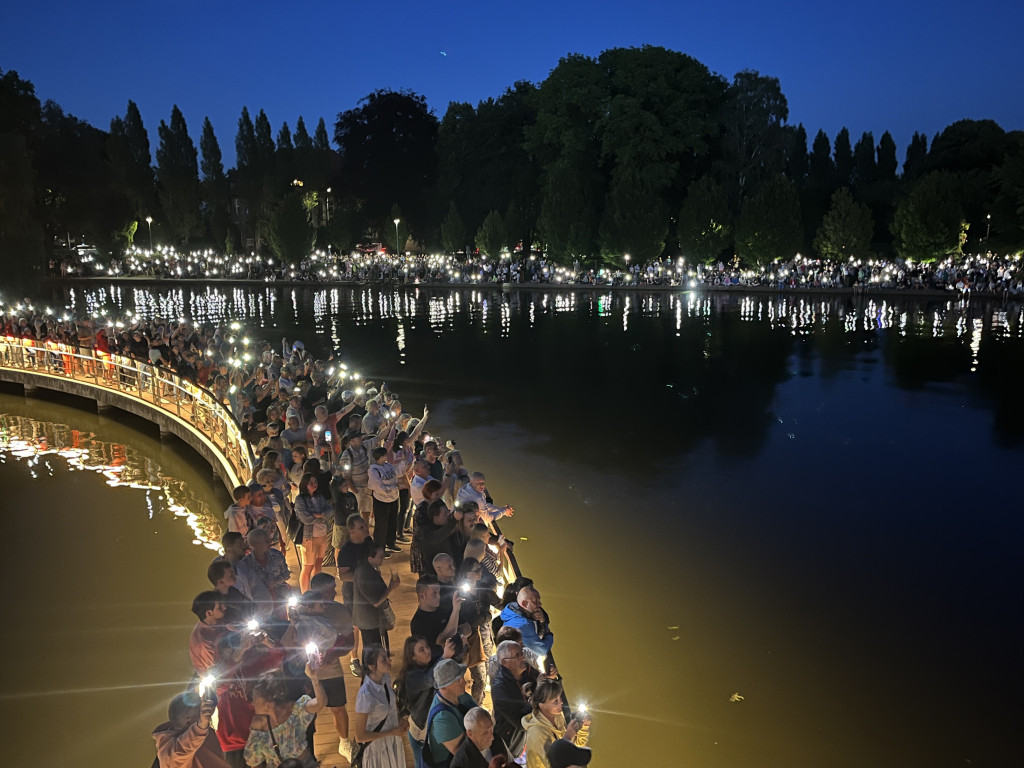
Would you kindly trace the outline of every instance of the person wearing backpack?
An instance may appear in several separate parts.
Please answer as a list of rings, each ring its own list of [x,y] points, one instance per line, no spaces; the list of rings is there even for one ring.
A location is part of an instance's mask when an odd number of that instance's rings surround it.
[[[426,738],[423,749],[423,762],[430,768],[448,768],[466,734],[463,722],[465,715],[477,706],[466,690],[465,674],[468,668],[452,659],[443,659],[436,664],[433,673],[435,686],[437,690],[427,717],[426,728]]]

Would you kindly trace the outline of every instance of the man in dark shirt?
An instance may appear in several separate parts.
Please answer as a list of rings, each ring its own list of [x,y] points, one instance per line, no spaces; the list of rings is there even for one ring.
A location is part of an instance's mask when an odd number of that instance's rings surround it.
[[[443,483],[445,479],[445,470],[443,462],[440,459],[440,451],[438,445],[435,441],[428,441],[424,446],[422,458],[427,462],[430,476],[438,481]]]
[[[491,694],[494,711],[495,733],[500,736],[514,754],[521,754],[525,744],[525,732],[521,722],[523,717],[530,713],[531,705],[525,694],[519,681],[527,667],[522,645],[516,641],[507,640],[499,644],[497,651],[498,673],[491,682]]]
[[[438,500],[431,503],[426,512],[428,521],[417,534],[421,542],[422,564],[425,573],[436,575],[433,564],[433,560],[436,555],[442,553],[453,554],[451,548],[451,538],[456,529],[461,513],[454,516],[442,500]]]
[[[457,638],[459,612],[463,599],[457,590],[453,592],[448,605],[441,607],[441,589],[435,576],[425,573],[417,582],[416,588],[418,601],[418,607],[410,622],[411,635],[425,637],[431,647],[432,660],[435,661],[443,655],[445,642],[450,638]],[[461,650],[457,646],[456,654]]]
[[[336,552],[339,579],[342,583],[342,602],[350,608],[354,610],[354,579],[356,567],[372,549],[374,542],[370,536],[368,526],[364,518],[357,514],[353,514],[346,519],[347,541]],[[353,674],[360,674],[359,649],[360,633],[357,626],[354,632],[355,639],[349,664]]]

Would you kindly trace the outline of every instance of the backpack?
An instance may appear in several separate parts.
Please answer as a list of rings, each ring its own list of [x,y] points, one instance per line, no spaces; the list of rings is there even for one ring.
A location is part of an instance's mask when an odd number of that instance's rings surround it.
[[[427,718],[424,738],[421,749],[423,763],[430,768],[448,768],[454,756],[446,751],[446,757],[438,761],[434,759],[430,746],[430,733],[434,718],[446,709],[456,715],[460,722],[465,713],[461,713],[461,707],[454,708],[440,700],[430,708]]]

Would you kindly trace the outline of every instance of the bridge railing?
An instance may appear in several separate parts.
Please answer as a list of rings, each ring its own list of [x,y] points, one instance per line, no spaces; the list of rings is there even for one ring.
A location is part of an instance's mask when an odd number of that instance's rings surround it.
[[[0,336],[0,368],[8,369],[74,381],[144,403],[177,417],[202,434],[226,458],[240,482],[247,482],[252,476],[253,460],[251,451],[229,409],[219,402],[210,391],[162,367],[123,356],[92,350],[82,350],[60,343]]]

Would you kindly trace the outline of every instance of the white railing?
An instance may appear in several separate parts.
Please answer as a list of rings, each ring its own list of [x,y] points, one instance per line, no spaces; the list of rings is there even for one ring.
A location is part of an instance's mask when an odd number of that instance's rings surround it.
[[[128,357],[91,350],[79,350],[61,343],[0,336],[0,368],[73,381],[116,394],[175,416],[204,438],[226,459],[239,482],[244,483],[251,479],[253,468],[252,453],[230,411],[207,390],[162,367],[138,361]]]

